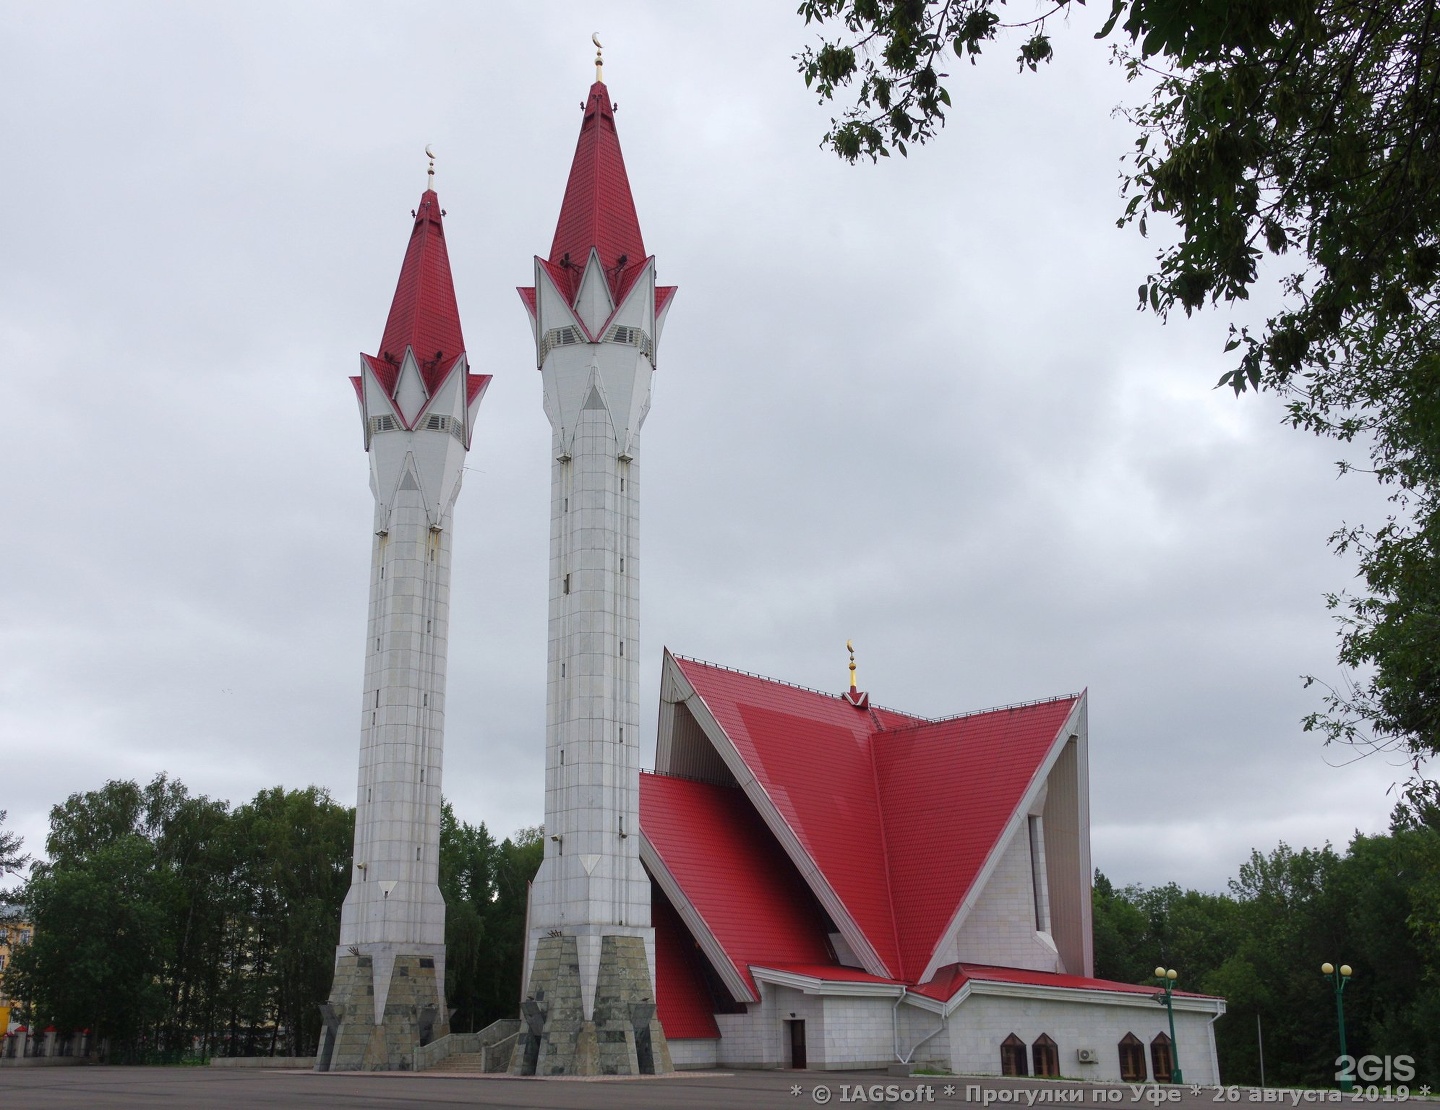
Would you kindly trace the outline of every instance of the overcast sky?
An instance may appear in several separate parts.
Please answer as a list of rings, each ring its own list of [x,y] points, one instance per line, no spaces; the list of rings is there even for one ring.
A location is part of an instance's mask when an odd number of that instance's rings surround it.
[[[1009,43],[979,67],[953,65],[954,108],[941,140],[906,159],[849,168],[817,145],[830,117],[798,78],[791,56],[813,38],[787,0],[699,3],[1,3],[0,376],[7,418],[0,439],[0,805],[33,851],[42,848],[50,805],[112,779],[174,775],[195,791],[241,803],[263,787],[321,785],[348,804],[355,794],[372,501],[350,374],[379,341],[424,175],[423,145],[431,142],[471,367],[491,375],[457,512],[444,790],[461,817],[503,834],[542,820],[549,442],[530,330],[517,294],[553,235],[598,31],[645,243],[678,293],[660,348],[655,398],[643,441],[643,703],[652,752],[661,648],[839,692],[852,637],[862,686],[881,704],[935,716],[1089,688],[1093,861],[1113,879],[1220,889],[1253,847],[1315,845],[1385,828],[1399,766],[1325,748],[1299,722],[1319,701],[1300,675],[1341,682],[1324,592],[1349,586],[1354,571],[1324,544],[1340,522],[1381,518],[1384,497],[1365,477],[1335,478],[1339,446],[1282,427],[1279,400],[1216,393],[1227,315],[1161,323],[1133,306],[1156,246],[1117,228],[1119,159],[1134,138],[1112,109],[1137,95],[1090,37],[1102,10],[1056,30],[1057,63],[1019,78]]]

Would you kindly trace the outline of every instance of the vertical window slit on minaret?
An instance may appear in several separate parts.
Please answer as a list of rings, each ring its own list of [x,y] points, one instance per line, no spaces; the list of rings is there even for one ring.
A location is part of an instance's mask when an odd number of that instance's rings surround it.
[[[619,569],[622,574],[625,569],[625,559],[623,555],[619,559]]]
[[[563,578],[563,593],[567,596],[570,592],[570,574],[566,573]]]
[[[377,709],[380,702],[380,692],[378,688],[375,693],[375,706]]]
[[[421,858],[421,848],[417,847],[416,852],[416,859],[418,862]]]
[[[560,675],[563,679],[566,675],[566,664],[562,662],[560,670]]]
[[[623,640],[619,642],[619,656],[623,657],[625,653],[625,646]]]
[[[368,803],[373,800],[373,788],[367,786],[367,797],[366,799]]]
[[[625,493],[626,487],[626,479],[622,477],[620,480],[620,491]]]
[[[424,768],[421,768],[419,774],[420,782],[424,783],[425,779],[425,772]]]
[[[427,634],[432,633],[432,627],[433,623],[431,620],[427,620],[427,625],[426,630]]]
[[[620,726],[618,732],[618,742],[623,743],[624,741],[624,731],[623,726]]]
[[[559,762],[562,766],[564,763],[564,750],[560,748],[559,753]]]

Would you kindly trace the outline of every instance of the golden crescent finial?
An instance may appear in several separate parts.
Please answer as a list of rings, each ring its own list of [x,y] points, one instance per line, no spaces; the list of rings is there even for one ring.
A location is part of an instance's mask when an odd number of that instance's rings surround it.
[[[847,651],[849,652],[849,686],[853,692],[856,688],[856,667],[853,640],[847,639],[846,644]]]
[[[429,160],[429,164],[427,174],[427,184],[433,188],[435,155],[431,149],[431,145],[427,143],[424,148],[424,152]]]
[[[592,42],[596,48],[595,64],[596,68],[596,81],[599,82],[603,81],[603,48],[598,36],[598,31],[592,33]]]

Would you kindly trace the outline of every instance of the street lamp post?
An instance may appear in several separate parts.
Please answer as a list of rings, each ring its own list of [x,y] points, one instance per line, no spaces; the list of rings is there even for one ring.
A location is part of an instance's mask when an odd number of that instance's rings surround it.
[[[1171,1082],[1178,1084],[1183,1082],[1174,1023],[1172,994],[1174,983],[1178,976],[1177,970],[1157,966],[1154,976],[1162,982],[1164,1003],[1166,1007],[1169,1023],[1171,1062]]]
[[[1334,989],[1338,1021],[1340,1054],[1342,1058],[1347,1055],[1343,1003],[1343,995],[1346,984],[1352,974],[1352,968],[1346,964],[1340,965],[1338,969],[1332,963],[1326,962],[1321,965],[1322,974],[1330,978]],[[1342,1064],[1340,1087],[1343,1092],[1349,1092],[1352,1087],[1349,1069],[1345,1069]]]

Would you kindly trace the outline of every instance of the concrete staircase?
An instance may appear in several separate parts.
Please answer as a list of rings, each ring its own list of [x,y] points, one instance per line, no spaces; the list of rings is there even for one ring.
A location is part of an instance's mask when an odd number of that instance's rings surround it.
[[[429,1070],[451,1072],[496,1073],[507,1071],[521,1024],[520,1019],[500,1019],[476,1034],[451,1034],[435,1041],[418,1050],[415,1055],[415,1071]]]

